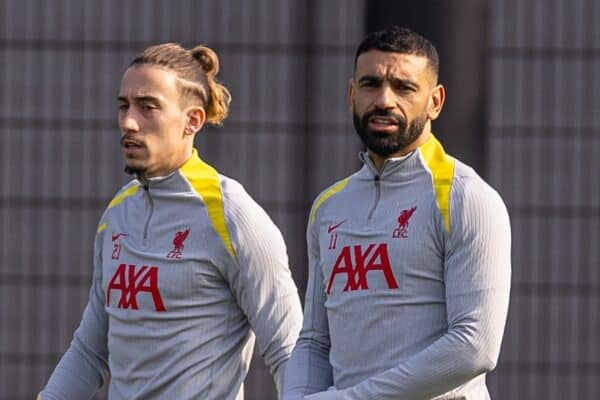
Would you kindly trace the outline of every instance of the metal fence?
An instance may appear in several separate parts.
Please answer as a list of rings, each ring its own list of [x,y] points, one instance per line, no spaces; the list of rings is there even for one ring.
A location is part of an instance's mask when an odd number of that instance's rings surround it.
[[[356,153],[360,146],[352,130],[345,95],[354,49],[365,30],[365,0],[157,1],[1,0],[0,5],[0,400],[32,399],[67,346],[87,298],[91,274],[91,242],[100,213],[119,186],[127,180],[118,147],[115,100],[121,75],[131,58],[150,44],[174,40],[188,46],[203,42],[218,51],[222,65],[221,79],[233,93],[232,113],[222,129],[205,129],[197,142],[201,156],[225,174],[239,180],[280,226],[287,242],[293,274],[303,295],[306,278],[304,231],[309,205],[319,190],[358,167]],[[485,157],[482,175],[501,193],[508,205],[513,227],[513,288],[507,329],[498,368],[488,379],[493,399],[597,399],[600,395],[600,314],[600,99],[600,3],[593,0],[495,0],[488,3]],[[246,388],[247,399],[274,399],[273,384],[258,356],[254,358]]]
[[[500,190],[508,204],[513,226],[513,286],[509,319],[498,370],[490,377],[490,385],[496,399],[597,399],[600,395],[600,214],[600,102],[597,95],[600,91],[600,3],[593,0],[503,0],[490,2],[489,74],[488,81],[487,174],[491,183]]]
[[[200,155],[224,174],[239,180],[280,226],[287,242],[294,275],[302,291],[306,280],[304,233],[309,204],[320,189],[357,168],[358,141],[352,131],[345,99],[347,80],[351,73],[353,48],[364,32],[363,1],[223,0],[218,2],[189,0],[155,1],[3,0],[0,9],[0,400],[33,399],[70,341],[86,301],[91,277],[91,247],[97,221],[108,200],[127,179],[119,150],[115,100],[122,73],[133,56],[151,44],[174,41],[189,47],[202,42],[214,48],[221,57],[221,80],[231,90],[233,98],[231,113],[222,129],[204,129],[197,141]],[[249,399],[274,399],[273,382],[256,353],[245,390]]]

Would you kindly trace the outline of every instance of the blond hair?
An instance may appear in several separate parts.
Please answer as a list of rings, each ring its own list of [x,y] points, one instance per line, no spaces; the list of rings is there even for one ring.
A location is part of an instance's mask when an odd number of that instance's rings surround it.
[[[229,105],[231,101],[231,95],[228,89],[216,80],[216,76],[219,71],[219,60],[217,54],[210,48],[202,45],[198,45],[190,50],[185,49],[177,43],[165,43],[149,47],[132,61],[130,66],[145,64],[157,65],[169,69],[177,74],[183,101],[189,102],[199,101],[205,109],[207,122],[219,126],[229,113]]]

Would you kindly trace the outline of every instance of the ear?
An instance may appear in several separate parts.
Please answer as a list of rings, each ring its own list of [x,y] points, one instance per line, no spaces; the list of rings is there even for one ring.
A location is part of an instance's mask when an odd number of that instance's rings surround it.
[[[430,96],[429,103],[428,107],[427,114],[430,120],[434,120],[438,117],[441,112],[445,99],[445,89],[443,85],[439,84],[432,89]]]
[[[185,129],[185,133],[193,135],[197,133],[203,126],[206,120],[206,114],[204,108],[199,106],[193,106],[187,109],[187,117]]]
[[[355,88],[354,87],[354,83],[353,78],[350,78],[349,83],[347,95],[348,97],[348,105],[351,112],[353,108],[354,92]]]

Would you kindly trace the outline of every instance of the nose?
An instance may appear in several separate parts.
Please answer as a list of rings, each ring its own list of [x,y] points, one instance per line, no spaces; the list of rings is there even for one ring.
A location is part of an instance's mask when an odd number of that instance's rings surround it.
[[[384,109],[392,109],[395,105],[394,95],[393,91],[389,86],[384,84],[379,89],[375,98],[374,104],[377,108]]]
[[[130,107],[119,111],[119,125],[122,133],[135,133],[139,131],[139,124],[136,118],[134,111]]]

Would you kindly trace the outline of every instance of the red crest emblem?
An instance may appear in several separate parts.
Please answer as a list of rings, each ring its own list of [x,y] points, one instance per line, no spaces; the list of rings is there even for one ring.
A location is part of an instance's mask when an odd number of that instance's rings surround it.
[[[169,258],[180,259],[184,248],[184,243],[190,232],[190,228],[183,231],[176,232],[173,239],[173,249],[168,253],[166,257]]]
[[[408,238],[408,231],[409,221],[417,207],[415,206],[409,209],[402,210],[397,220],[398,222],[398,228],[394,229],[392,237],[397,238]]]

